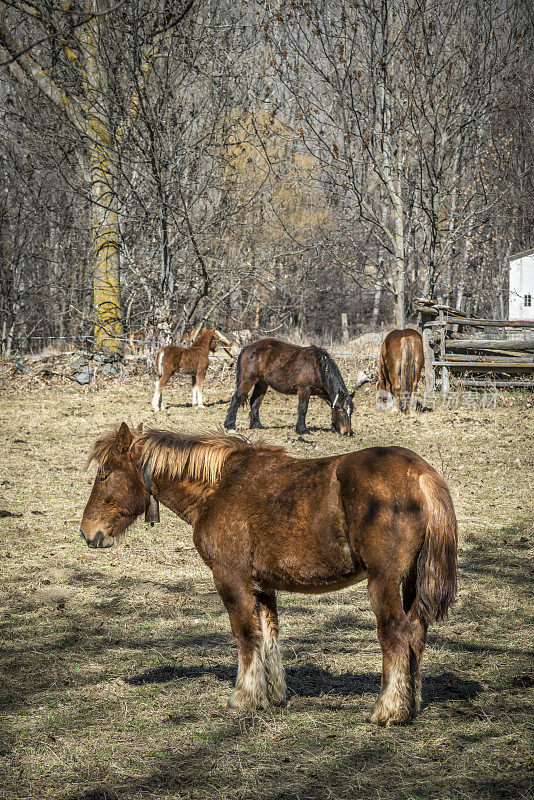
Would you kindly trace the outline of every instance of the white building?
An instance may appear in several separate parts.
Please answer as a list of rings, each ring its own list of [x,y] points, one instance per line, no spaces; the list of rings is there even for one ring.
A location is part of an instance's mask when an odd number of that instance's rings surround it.
[[[509,263],[509,320],[526,321],[534,321],[534,248],[511,256]]]

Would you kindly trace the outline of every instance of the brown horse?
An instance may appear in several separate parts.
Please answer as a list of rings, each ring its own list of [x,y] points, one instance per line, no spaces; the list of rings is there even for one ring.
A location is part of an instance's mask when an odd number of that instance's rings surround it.
[[[202,394],[205,377],[209,362],[209,353],[216,351],[219,341],[219,337],[215,328],[211,329],[201,328],[190,346],[185,348],[174,345],[167,345],[158,351],[156,357],[156,366],[157,376],[152,404],[154,411],[164,410],[162,403],[162,389],[177,371],[192,375],[192,406],[204,407]]]
[[[194,435],[157,430],[132,432],[124,422],[119,429],[96,440],[89,458],[98,461],[98,471],[81,523],[81,535],[90,547],[110,547],[144,510],[150,520],[153,503],[160,501],[192,526],[195,547],[213,573],[215,586],[227,610],[238,651],[239,663],[236,686],[229,700],[229,708],[240,710],[284,703],[285,683],[279,648],[276,591],[319,593],[340,589],[366,579],[371,606],[377,618],[378,636],[383,655],[382,686],[371,720],[380,724],[403,723],[419,710],[421,689],[420,668],[429,623],[444,618],[456,592],[457,528],[453,505],[446,483],[430,465],[412,451],[398,447],[378,447],[331,457],[298,460],[277,447],[251,444],[240,436]]]
[[[128,349],[132,355],[136,355],[143,350],[147,349],[150,344],[157,344],[152,337],[155,337],[155,333],[150,334],[145,330],[142,329],[131,333],[128,340]],[[193,329],[185,329],[180,344],[183,347],[191,345],[195,332]]]
[[[231,400],[224,425],[227,430],[235,431],[237,411],[246,401],[248,393],[253,389],[250,401],[250,428],[262,428],[259,417],[259,408],[269,386],[284,394],[298,394],[298,402],[297,434],[310,433],[305,423],[310,395],[316,395],[331,405],[331,420],[332,430],[343,435],[352,435],[351,416],[353,409],[352,394],[349,393],[337,366],[329,354],[323,349],[315,346],[301,347],[275,339],[262,339],[243,348],[238,357],[236,369],[236,390]]]
[[[395,330],[390,332],[383,341],[380,354],[379,375],[377,385],[377,406],[387,407],[392,397],[397,400],[400,410],[405,413],[415,405],[415,395],[424,363],[422,335],[416,330],[409,328],[402,330]]]

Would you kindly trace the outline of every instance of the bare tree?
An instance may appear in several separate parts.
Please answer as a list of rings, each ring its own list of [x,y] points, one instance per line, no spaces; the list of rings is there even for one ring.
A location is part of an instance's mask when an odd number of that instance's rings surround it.
[[[123,38],[121,49],[111,48],[118,20],[109,12],[120,11],[124,3],[102,10],[97,0],[85,0],[67,6],[44,3],[10,3],[0,25],[0,44],[11,72],[16,78],[31,82],[65,117],[84,163],[85,176],[91,203],[94,270],[95,347],[115,352],[121,349],[119,277],[119,226],[116,189],[117,143],[123,140],[137,111],[139,87],[144,85],[169,31],[173,31],[193,5],[191,1],[175,15],[165,5],[156,12],[151,4],[143,6],[143,2],[128,4],[132,15],[150,13],[151,24],[136,69],[136,82],[129,87],[129,102],[126,115],[119,120],[112,119],[110,93],[118,75],[129,33],[127,16],[122,27]],[[39,36],[38,29],[45,30],[47,36]]]
[[[478,214],[483,194],[479,186],[460,205],[458,191],[462,171],[478,157],[474,143],[486,135],[504,79],[516,68],[521,48],[516,7],[490,4],[482,0],[449,0],[445,3],[421,3],[416,0],[349,3],[340,0],[331,3],[309,2],[281,7],[268,36],[278,51],[280,79],[299,110],[301,143],[320,161],[322,179],[327,181],[353,219],[365,223],[391,258],[386,273],[386,288],[394,294],[396,326],[404,327],[408,265],[423,261],[425,277],[423,291],[430,292],[434,288],[440,260],[450,256],[453,238],[458,238],[471,215]]]

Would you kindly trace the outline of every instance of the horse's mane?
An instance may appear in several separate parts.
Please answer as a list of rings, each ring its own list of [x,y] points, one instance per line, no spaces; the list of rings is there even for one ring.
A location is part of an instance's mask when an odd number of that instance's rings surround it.
[[[258,443],[252,443],[243,436],[220,433],[192,434],[154,429],[148,429],[141,432],[133,431],[132,447],[136,446],[140,447],[140,465],[144,468],[150,464],[151,477],[165,476],[171,479],[186,477],[195,482],[214,483],[219,479],[223,467],[228,457],[236,453],[250,452],[252,450],[285,453],[284,448]],[[94,443],[88,461],[96,460],[100,465],[104,462],[116,441],[117,429],[103,435]]]
[[[314,347],[317,354],[318,360],[330,400],[332,401],[338,392],[344,395],[348,395],[349,393],[337,365],[327,351],[319,347]]]

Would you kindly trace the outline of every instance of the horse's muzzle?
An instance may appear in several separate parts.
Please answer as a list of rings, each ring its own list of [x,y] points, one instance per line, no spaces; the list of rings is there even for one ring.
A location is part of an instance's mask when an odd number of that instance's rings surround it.
[[[353,436],[353,432],[351,428],[343,426],[341,426],[337,427],[333,425],[331,429],[334,432],[342,436]]]
[[[80,530],[80,535],[84,540],[90,548],[106,548],[114,546],[114,541],[113,537],[108,536],[102,531],[97,531],[95,535],[89,540],[81,528]]]

